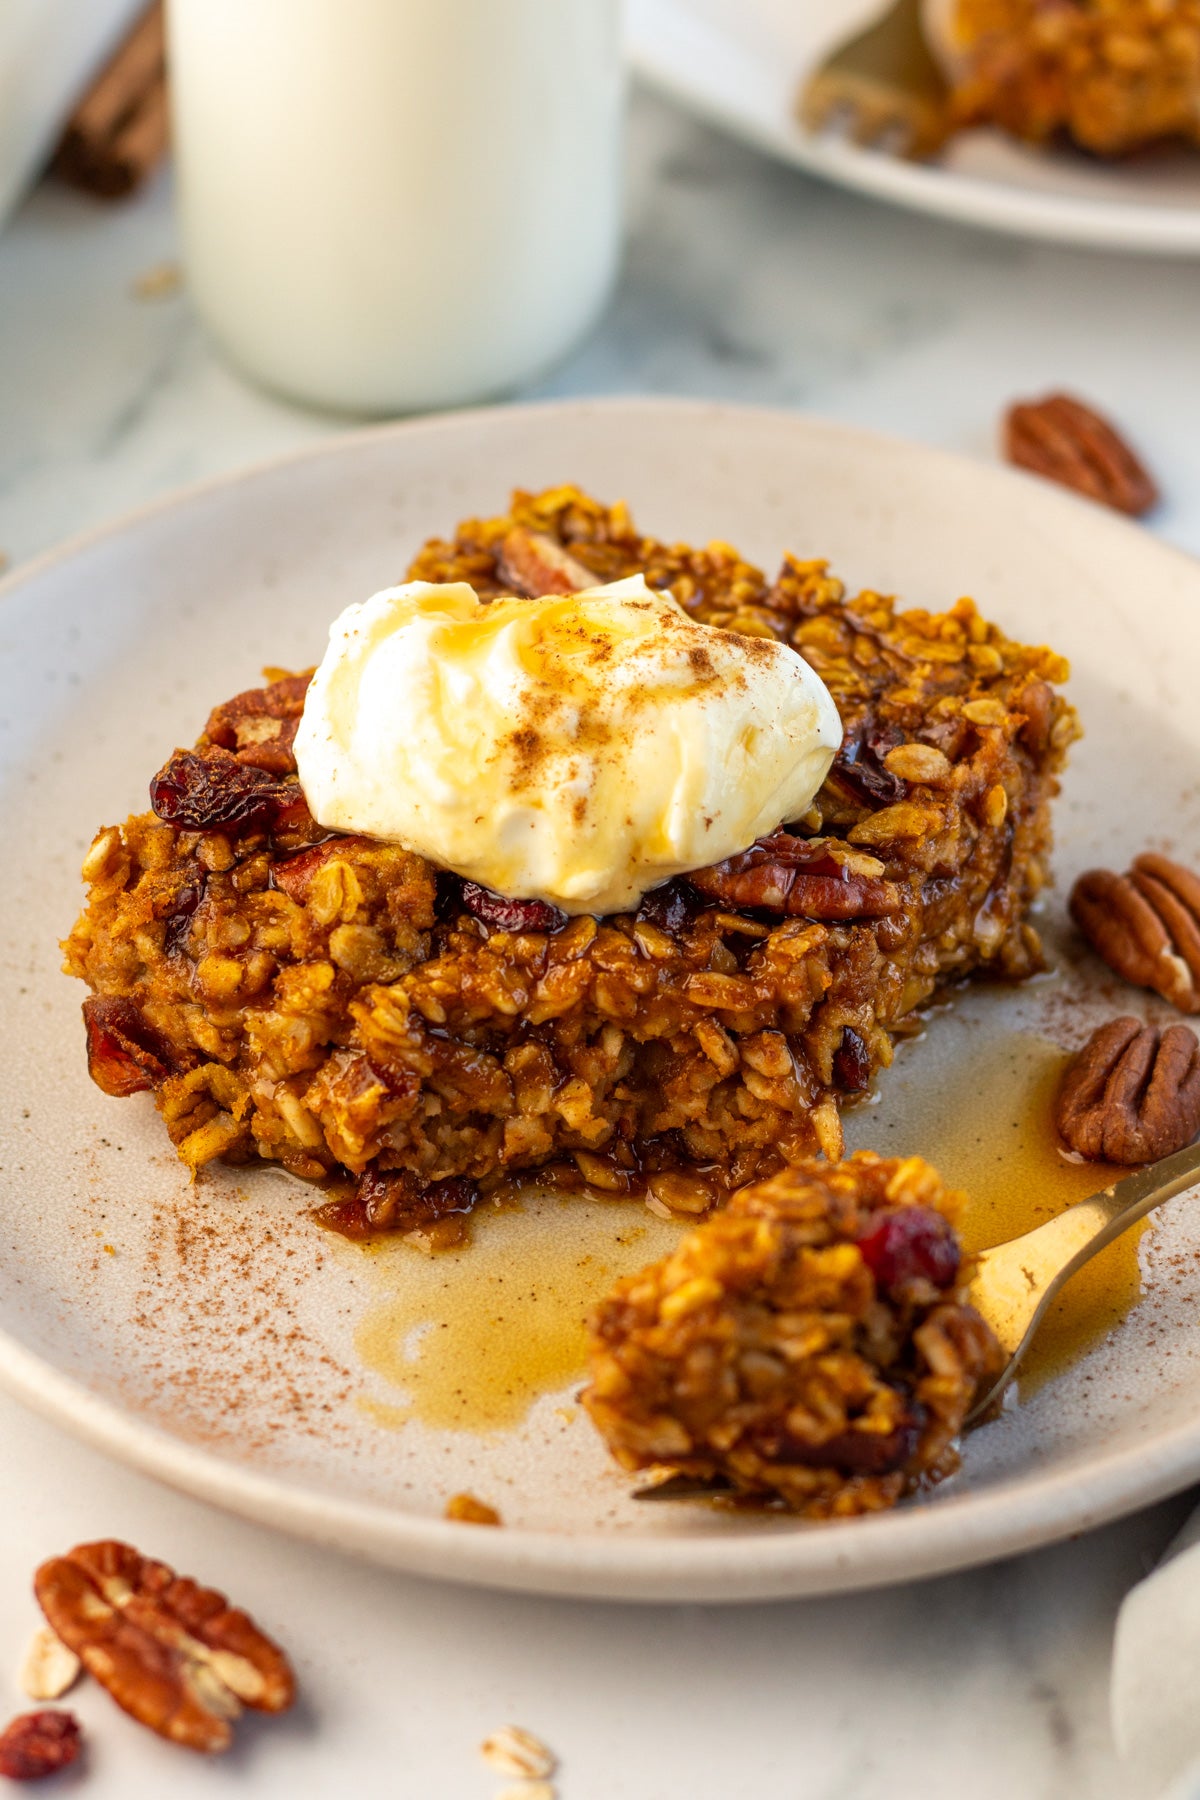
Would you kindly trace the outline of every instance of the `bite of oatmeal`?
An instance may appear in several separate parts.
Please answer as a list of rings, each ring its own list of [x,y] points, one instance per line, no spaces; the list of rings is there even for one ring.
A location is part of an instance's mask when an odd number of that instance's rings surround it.
[[[724,1209],[685,1237],[668,1257],[617,1283],[595,1312],[590,1329],[590,1381],[582,1401],[616,1459],[628,1470],[654,1469],[727,1484],[737,1494],[775,1500],[809,1517],[843,1516],[886,1508],[920,1485],[939,1480],[957,1468],[956,1438],[977,1395],[1005,1360],[997,1342],[967,1300],[970,1269],[954,1230],[962,1201],[919,1156],[896,1160],[861,1151],[838,1165],[809,1161],[737,1192]]]

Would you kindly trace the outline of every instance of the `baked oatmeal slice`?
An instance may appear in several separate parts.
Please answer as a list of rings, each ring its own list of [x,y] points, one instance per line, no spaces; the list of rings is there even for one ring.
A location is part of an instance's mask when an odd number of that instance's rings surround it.
[[[958,70],[953,103],[961,124],[992,123],[1017,136],[1039,143],[1062,133],[1093,153],[1113,157],[1168,138],[1200,142],[1200,2],[1194,0],[1045,0],[949,0],[952,59]]]
[[[936,1171],[919,1158],[887,1159],[863,1151],[837,1165],[805,1162],[733,1195],[726,1208],[687,1235],[670,1255],[638,1274],[622,1279],[598,1307],[590,1326],[590,1380],[582,1401],[613,1454],[626,1470],[659,1469],[704,1479],[724,1478],[737,1493],[778,1498],[799,1513],[823,1518],[879,1510],[922,1483],[942,1478],[958,1466],[954,1440],[979,1390],[998,1372],[1004,1357],[986,1324],[967,1304],[968,1268],[954,1231],[963,1196],[946,1189]]]
[[[452,541],[429,543],[409,571],[413,579],[470,581],[482,595],[594,585],[641,571],[705,623],[789,642],[830,687],[846,730],[842,750],[806,819],[721,864],[649,892],[636,913],[565,920],[543,903],[503,900],[398,847],[320,831],[306,811],[290,748],[308,677],[285,677],[215,709],[195,751],[177,752],[152,783],[153,810],[100,833],[85,864],[89,904],[66,945],[68,970],[86,980],[93,1074],[110,1093],[151,1089],[184,1162],[265,1157],[304,1177],[341,1176],[357,1183],[334,1217],[347,1230],[419,1229],[453,1237],[473,1200],[519,1174],[614,1192],[651,1192],[672,1211],[700,1212],[733,1188],[817,1153],[840,1154],[839,1104],[864,1090],[891,1057],[893,1036],[939,985],[978,970],[1016,979],[1041,966],[1028,909],[1044,882],[1052,799],[1075,717],[1055,688],[1067,669],[1053,652],[1014,644],[964,600],[944,614],[904,610],[872,591],[851,598],[822,563],[787,559],[774,582],[719,542],[699,551],[642,537],[625,511],[563,488],[514,498],[507,515],[463,524]]]

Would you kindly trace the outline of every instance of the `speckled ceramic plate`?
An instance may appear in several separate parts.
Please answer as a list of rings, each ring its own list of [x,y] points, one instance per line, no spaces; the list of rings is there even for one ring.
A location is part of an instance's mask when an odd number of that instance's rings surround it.
[[[324,1235],[306,1216],[312,1193],[281,1175],[237,1171],[188,1185],[147,1098],[108,1100],[85,1077],[78,986],[59,974],[57,945],[79,903],[78,862],[96,827],[144,804],[147,776],[177,742],[192,740],[212,702],[253,681],[264,662],[300,666],[318,656],[332,614],[395,578],[424,534],[501,504],[509,487],[577,480],[601,496],[625,496],[649,530],[699,541],[719,534],[769,563],[785,548],[830,556],[847,577],[940,609],[968,590],[1015,635],[1050,641],[1074,658],[1073,696],[1087,724],[1060,806],[1060,885],[1087,861],[1121,861],[1146,842],[1200,851],[1200,567],[1115,518],[1026,477],[795,416],[632,399],[479,413],[370,431],[161,504],[19,572],[4,586],[1,726],[5,839],[0,921],[6,999],[0,1045],[0,1378],[19,1396],[128,1463],[255,1519],[415,1571],[508,1587],[640,1599],[728,1599],[834,1590],[946,1570],[1046,1542],[1147,1502],[1200,1476],[1200,1199],[1179,1199],[1140,1246],[1147,1297],[1084,1357],[967,1444],[964,1471],[924,1503],[832,1527],[633,1502],[575,1404],[579,1312],[613,1267],[654,1253],[653,1220],[628,1203],[532,1202],[525,1213],[481,1220],[473,1249],[431,1265],[404,1245],[371,1256]],[[1043,919],[1061,971],[1013,994],[977,990],[942,1009],[852,1123],[856,1139],[940,1155],[953,1176],[969,1166],[986,1186],[1010,1164],[1039,1187],[1037,1098],[1046,1060],[1119,1000],[1059,931],[1060,899]],[[466,1488],[501,1508],[504,1530],[445,1523],[446,1496]],[[1113,1273],[1116,1319],[1138,1277],[1132,1262]]]
[[[795,100],[804,53],[814,35],[805,0],[627,0],[627,50],[634,69],[642,78],[716,126],[807,172],[905,208],[1013,235],[1124,252],[1192,257],[1200,255],[1200,152],[1186,148],[1156,151],[1107,163],[1072,152],[1027,147],[988,129],[961,134],[934,163],[916,164],[853,143],[836,133],[809,134],[796,120]],[[870,7],[846,2],[853,21],[870,14]],[[822,21],[835,0],[824,0]]]

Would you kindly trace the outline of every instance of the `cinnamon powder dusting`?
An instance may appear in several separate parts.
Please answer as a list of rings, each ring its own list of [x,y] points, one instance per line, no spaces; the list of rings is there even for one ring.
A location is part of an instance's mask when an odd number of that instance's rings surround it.
[[[289,1198],[286,1210],[266,1211],[261,1184],[253,1193],[207,1199],[202,1187],[155,1207],[146,1236],[142,1270],[129,1325],[139,1341],[130,1362],[138,1369],[140,1410],[192,1442],[237,1449],[240,1458],[262,1455],[300,1434],[325,1441],[348,1428],[338,1420],[359,1384],[352,1370],[324,1348],[301,1320],[302,1291],[324,1268],[328,1252],[305,1210]]]

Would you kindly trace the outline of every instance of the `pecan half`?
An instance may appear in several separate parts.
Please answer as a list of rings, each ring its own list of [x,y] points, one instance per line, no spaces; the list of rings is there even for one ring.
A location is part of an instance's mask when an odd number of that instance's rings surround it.
[[[0,1776],[13,1781],[39,1780],[54,1775],[73,1764],[79,1756],[82,1744],[81,1728],[72,1714],[55,1710],[42,1710],[19,1715],[0,1734]]]
[[[552,537],[514,525],[504,537],[497,560],[497,577],[515,594],[529,598],[578,592],[597,585],[597,578],[593,572],[574,558]]]
[[[1148,852],[1136,858],[1130,870],[1122,876],[1107,870],[1086,871],[1074,884],[1069,903],[1071,915],[1084,937],[1115,972],[1134,985],[1151,988],[1184,1013],[1200,1013],[1200,876],[1164,856]]]
[[[177,1069],[167,1041],[149,1024],[134,1001],[116,996],[91,996],[83,1002],[89,1076],[104,1092],[114,1097],[124,1097],[156,1087]]]
[[[293,747],[312,674],[312,670],[284,677],[261,688],[244,691],[216,707],[209,716],[204,735],[210,743],[231,751],[239,762],[279,776],[297,772]]]
[[[1004,418],[1004,448],[1008,461],[1126,514],[1138,517],[1153,508],[1159,497],[1154,481],[1134,453],[1110,423],[1078,400],[1059,392],[1039,401],[1013,404]]]
[[[241,1611],[230,1608],[223,1594],[201,1587],[123,1543],[110,1540],[81,1545],[43,1564],[35,1574],[34,1592],[50,1625],[124,1710],[164,1738],[201,1752],[224,1751],[232,1741],[232,1724],[245,1706],[274,1713],[288,1709],[294,1697],[294,1679],[286,1655]]]
[[[691,872],[686,879],[700,894],[734,908],[750,908],[825,921],[880,917],[899,911],[902,896],[896,884],[877,875],[856,872],[854,863],[836,859],[823,839],[801,839],[783,831],[759,840],[746,851],[705,869]]]
[[[1190,1143],[1200,1130],[1200,1043],[1190,1028],[1176,1024],[1161,1032],[1127,1015],[1111,1021],[1093,1033],[1064,1079],[1057,1102],[1056,1121],[1063,1140],[1084,1158],[1136,1165],[1166,1156]]]

